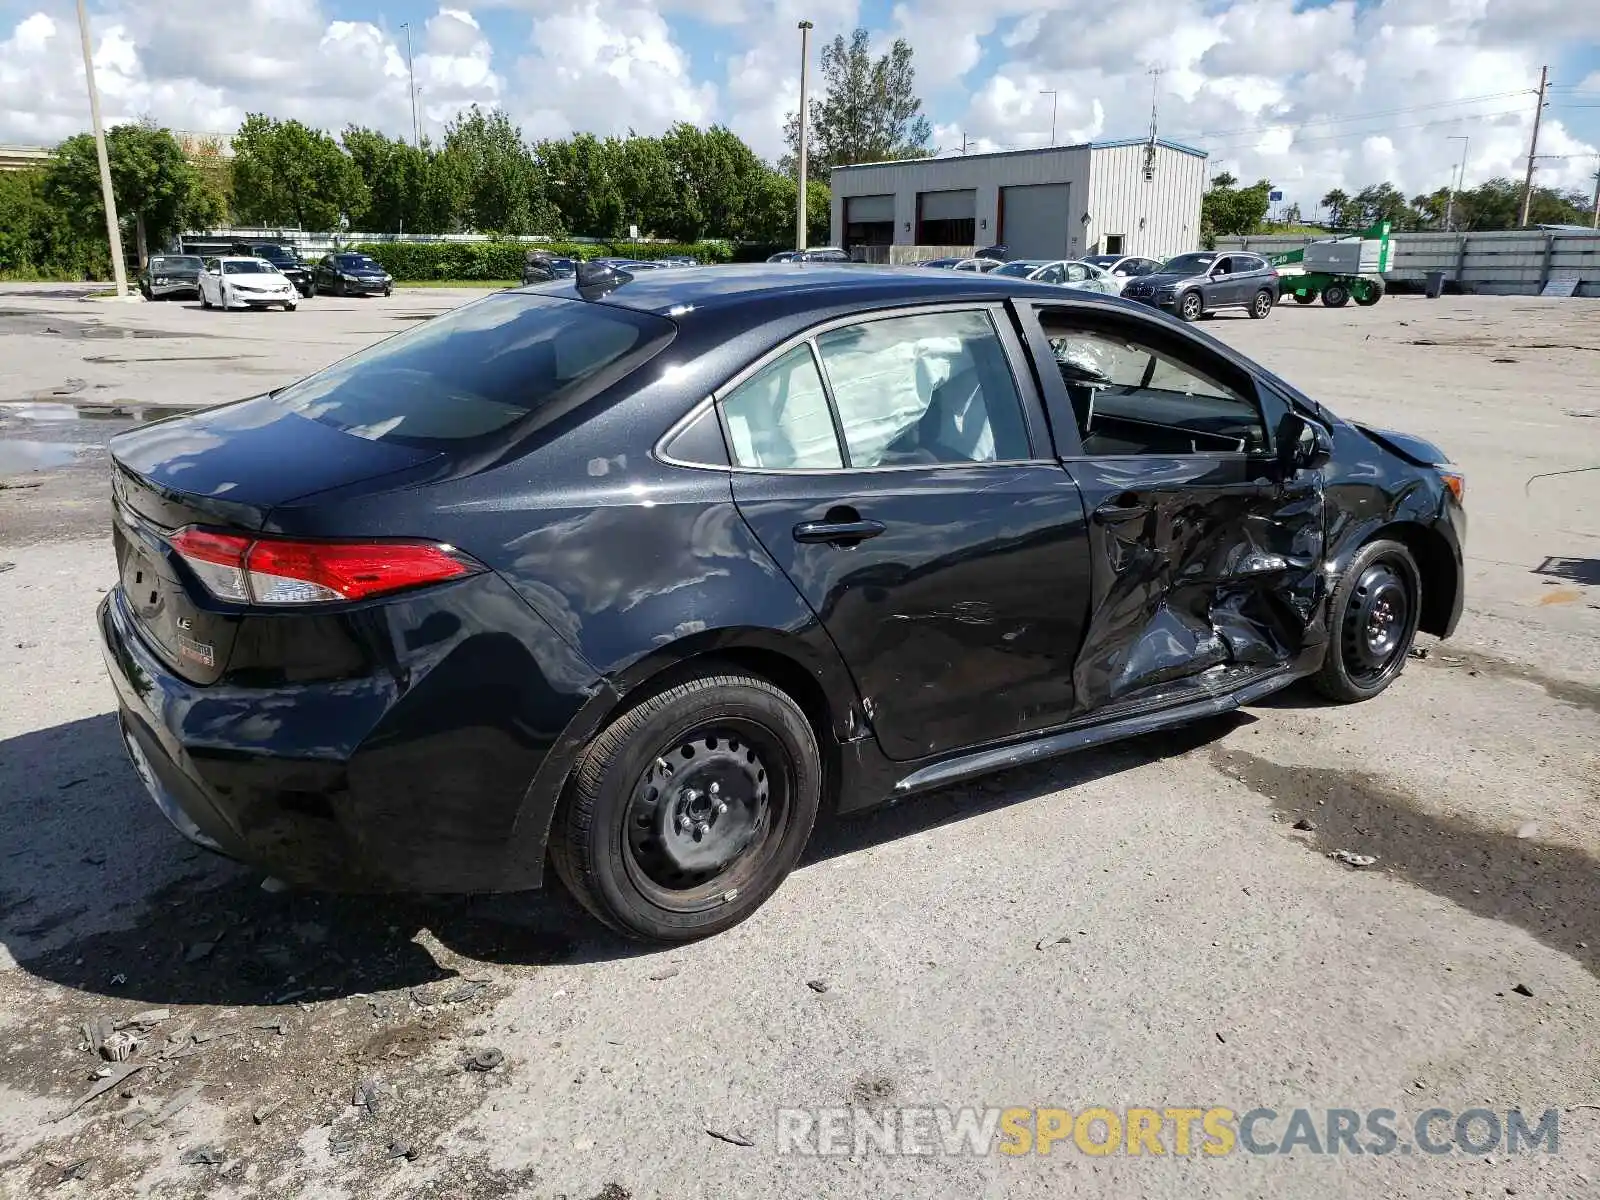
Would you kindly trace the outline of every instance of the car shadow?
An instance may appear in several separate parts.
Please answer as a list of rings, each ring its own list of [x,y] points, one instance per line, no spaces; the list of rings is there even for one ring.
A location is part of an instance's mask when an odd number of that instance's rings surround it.
[[[1557,579],[1589,586],[1600,586],[1600,559],[1548,556],[1532,572],[1553,579]]]
[[[431,897],[349,896],[263,889],[261,874],[190,845],[170,827],[144,793],[125,755],[115,717],[108,713],[0,740],[0,826],[18,832],[0,864],[0,942],[23,970],[40,979],[85,993],[156,1007],[170,1005],[263,1006],[386,992],[472,975],[473,965],[530,966],[615,960],[656,953],[660,948],[612,935],[581,909],[549,874],[543,892],[493,896]],[[821,821],[800,867],[915,834],[1203,746],[1250,717],[1236,713],[922,795],[895,807]]]

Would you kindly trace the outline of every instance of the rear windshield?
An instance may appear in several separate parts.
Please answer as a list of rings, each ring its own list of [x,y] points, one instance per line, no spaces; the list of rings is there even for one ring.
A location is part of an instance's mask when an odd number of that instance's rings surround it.
[[[443,448],[498,433],[536,412],[558,413],[595,394],[660,352],[671,340],[677,328],[664,318],[614,306],[524,293],[502,293],[471,303],[377,344],[276,394],[277,401],[302,415],[366,439],[424,448]]]

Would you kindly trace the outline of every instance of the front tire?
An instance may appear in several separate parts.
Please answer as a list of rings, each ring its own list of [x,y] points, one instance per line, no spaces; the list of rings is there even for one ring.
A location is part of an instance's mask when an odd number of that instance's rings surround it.
[[[297,304],[292,302],[287,302],[282,305],[285,312],[296,312]]]
[[[1323,290],[1322,299],[1324,305],[1331,307],[1344,307],[1350,298],[1349,290],[1343,285],[1335,283],[1328,286]]]
[[[1293,294],[1295,302],[1302,305],[1311,305],[1317,298],[1316,293],[1305,293],[1297,292]]]
[[[1203,315],[1204,307],[1202,297],[1198,291],[1190,291],[1181,297],[1176,307],[1176,313],[1180,320],[1187,322],[1193,322],[1197,320]]]
[[[800,859],[814,823],[821,798],[821,756],[809,720],[789,696],[761,678],[730,670],[694,677],[646,697],[627,710],[593,741],[581,760],[551,828],[551,860],[560,879],[587,910],[614,931],[643,940],[678,944],[721,932],[750,916],[778,887]]]
[[[1323,665],[1311,682],[1324,697],[1344,704],[1370,699],[1386,689],[1403,670],[1416,635],[1420,613],[1421,577],[1413,556],[1402,543],[1383,539],[1364,545],[1346,570],[1328,605],[1329,642]]]
[[[200,293],[200,302],[202,309],[210,309],[212,306],[203,288]]]
[[[1251,318],[1259,320],[1264,319],[1270,315],[1276,303],[1271,291],[1267,289],[1261,289],[1256,294],[1248,311]]]

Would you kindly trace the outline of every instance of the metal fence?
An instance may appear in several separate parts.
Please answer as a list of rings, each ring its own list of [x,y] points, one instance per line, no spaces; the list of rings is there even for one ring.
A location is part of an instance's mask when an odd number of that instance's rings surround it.
[[[883,265],[904,265],[939,258],[966,258],[974,255],[976,248],[971,246],[889,245],[859,245],[848,248],[853,261]]]
[[[1493,294],[1539,294],[1551,281],[1576,280],[1576,295],[1600,297],[1600,234],[1581,231],[1521,231],[1457,233],[1405,233],[1392,235],[1390,266],[1384,277],[1389,280],[1422,282],[1428,272],[1439,271],[1466,292]],[[1218,239],[1218,249],[1236,249],[1268,254],[1291,250],[1321,239],[1309,236],[1253,236]]]

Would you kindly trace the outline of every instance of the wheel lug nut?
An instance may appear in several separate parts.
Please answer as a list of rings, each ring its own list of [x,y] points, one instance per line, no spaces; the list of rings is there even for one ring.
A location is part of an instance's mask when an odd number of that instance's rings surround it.
[[[696,832],[702,836],[709,832],[710,828],[709,823],[702,821],[696,826]]]
[[[679,817],[678,824],[680,831],[687,832],[691,827],[693,823],[686,815]]]
[[[717,815],[725,814],[728,810],[728,806],[726,802],[719,802],[716,807],[716,811]]]

